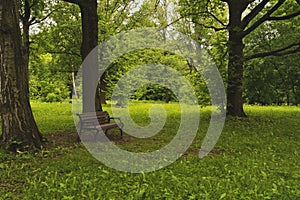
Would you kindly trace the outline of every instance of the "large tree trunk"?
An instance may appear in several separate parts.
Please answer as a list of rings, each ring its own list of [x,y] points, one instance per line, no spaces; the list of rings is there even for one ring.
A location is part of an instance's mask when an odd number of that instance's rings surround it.
[[[227,98],[227,113],[230,115],[244,117],[246,116],[243,107],[243,101],[242,94],[243,90],[242,86],[243,74],[243,69],[244,57],[243,52],[244,48],[243,39],[243,30],[241,27],[241,16],[245,6],[246,5],[238,1],[229,1],[229,28],[228,26],[229,31],[228,52],[229,52],[228,71],[228,75]]]
[[[83,112],[88,112],[96,110],[103,110],[101,105],[100,100],[99,88],[95,85],[98,78],[97,76],[98,72],[98,53],[95,53],[94,56],[90,56],[88,60],[84,60],[89,54],[98,44],[98,23],[97,4],[97,0],[64,0],[64,1],[76,4],[80,7],[81,12],[82,26],[82,34],[81,55],[83,63],[82,66],[82,70],[83,78],[82,76],[83,88],[83,92],[82,96],[83,100]],[[97,89],[93,91],[93,88],[97,87]],[[96,102],[93,104],[94,100]]]
[[[42,144],[42,137],[38,129],[33,116],[29,100],[28,71],[23,55],[21,41],[21,34],[19,24],[17,2],[16,0],[0,0],[0,33],[0,53],[1,57],[0,62],[0,75],[1,79],[0,84],[0,98],[2,125],[2,134],[0,138],[1,146],[3,146],[7,149],[12,151],[23,150],[36,150],[41,148]]]
[[[88,55],[98,44],[98,23],[97,4],[97,0],[87,0],[83,3],[79,4],[81,10],[82,24],[82,41],[81,52],[82,60],[84,60]],[[90,56],[91,60],[83,64],[82,68],[83,72],[83,112],[87,112],[95,110],[101,110],[102,112],[102,107],[100,101],[100,96],[99,91],[97,86],[96,91],[91,91],[91,88],[94,88],[94,83],[97,79],[98,69],[98,52],[95,56],[91,57]],[[92,104],[94,95],[95,93],[95,104]]]

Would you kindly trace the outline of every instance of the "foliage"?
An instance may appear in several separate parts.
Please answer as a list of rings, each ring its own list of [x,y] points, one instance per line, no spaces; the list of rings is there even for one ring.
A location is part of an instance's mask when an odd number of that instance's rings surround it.
[[[202,109],[202,124],[195,140],[188,153],[166,168],[151,173],[141,174],[134,174],[119,172],[113,169],[108,168],[96,160],[80,145],[68,147],[59,146],[51,150],[46,150],[34,156],[26,154],[11,155],[0,151],[0,168],[3,172],[0,176],[0,196],[4,199],[120,199],[255,199],[296,199],[300,196],[299,167],[299,122],[300,112],[299,107],[273,107],[245,106],[249,118],[228,118],[220,139],[212,154],[202,159],[198,158],[196,154],[199,149],[209,118],[209,107]],[[46,128],[52,132],[57,132],[57,127],[61,127],[61,131],[75,128],[70,126],[64,129],[63,124],[72,124],[71,105],[65,103],[59,104],[39,103],[33,102],[32,104],[36,118],[40,127]],[[166,128],[156,138],[144,139],[134,139],[127,143],[116,144],[136,152],[152,150],[169,142],[176,132],[180,116],[177,103],[163,104],[171,118],[167,121]],[[153,103],[132,103],[130,109],[135,122],[147,125],[147,110]]]
[[[259,104],[266,105],[275,104],[279,105],[284,104],[289,104],[296,105],[300,103],[299,94],[300,96],[300,82],[299,53],[280,57],[271,57],[260,60],[256,59],[248,61],[245,66],[245,93],[244,97],[246,101],[251,104]],[[287,21],[279,21],[281,22],[274,21],[264,24],[261,26],[245,39],[247,45],[246,48],[246,53],[251,54],[269,51],[280,47],[281,46],[285,46],[294,41],[299,39],[299,25],[300,16]],[[293,10],[297,7],[294,2],[284,8],[286,9],[279,12],[282,13]]]
[[[39,31],[32,35],[30,40],[35,41],[30,45],[31,51],[29,67],[30,73],[30,93],[31,99],[37,99],[46,102],[60,102],[69,99],[73,90],[72,81],[72,73],[75,74],[79,67],[81,62],[80,55],[80,35],[77,34],[81,31],[80,24],[79,9],[75,6],[61,2],[55,6],[59,9],[51,14],[51,20],[47,20],[39,24],[38,27]],[[53,37],[54,34],[57,37]]]
[[[281,58],[269,58],[262,60],[254,60],[247,63],[245,73],[245,98],[248,103],[253,104],[269,105],[273,104],[280,105],[285,104],[292,105],[296,105],[300,103],[299,94],[300,96],[300,74],[298,58],[295,54]]]
[[[112,63],[107,72],[110,75],[106,77],[107,87],[107,96],[109,100],[114,90],[116,90],[118,95],[128,95],[121,92],[125,89],[115,85],[126,74],[126,81],[131,83],[132,86],[137,81],[141,81],[142,71],[138,74],[128,73],[136,67],[141,66],[147,71],[151,71],[151,78],[157,79],[159,81],[164,81],[160,78],[163,73],[164,77],[168,77],[167,68],[171,68],[178,71],[180,73],[187,79],[193,88],[200,104],[205,105],[209,104],[209,95],[204,81],[199,72],[196,71],[189,66],[184,58],[173,53],[155,49],[144,49],[126,54],[117,59]],[[161,101],[166,100],[166,88],[160,85],[146,83],[141,88],[137,89],[133,88],[128,90],[132,92],[131,99],[142,100],[159,100]],[[177,88],[177,91],[168,90],[169,100],[172,101],[179,101],[174,93],[175,92],[179,92],[184,93],[184,88],[181,88],[179,80],[170,77],[167,81],[171,81],[173,86]],[[160,68],[166,69],[161,72]]]
[[[32,61],[30,67],[31,73],[31,77],[29,82],[30,86],[30,95],[32,99],[36,99],[40,100],[44,102],[61,102],[67,100],[70,96],[69,89],[67,85],[70,84],[70,80],[65,80],[65,73],[62,73],[55,71],[55,67],[54,65],[55,61],[50,54],[43,54],[38,56],[38,60],[36,59]]]
[[[249,84],[244,92],[250,92],[244,95],[252,100],[246,99],[251,103],[256,103],[262,99],[251,98],[256,94],[251,87],[256,83],[250,79],[258,75],[247,71],[247,79],[243,80],[244,62],[255,58],[259,58],[263,59],[268,56],[280,56],[299,52],[299,13],[299,1],[248,1],[230,0],[224,1],[220,0],[206,1],[201,1],[179,0],[179,12],[182,18],[181,23],[186,23],[187,31],[190,35],[200,42],[205,43],[216,60],[217,66],[222,68],[227,62],[227,113],[231,115],[240,116],[246,116],[243,110],[243,97],[242,97],[244,82],[248,82]],[[284,81],[285,88],[290,88],[280,91],[284,91],[286,98],[283,98],[288,105],[291,101],[291,93],[295,94],[295,86]],[[264,101],[268,103],[271,101],[276,102],[278,100],[270,100],[268,95]],[[263,76],[259,78],[263,83]],[[282,65],[276,62],[275,66]],[[293,101],[297,98],[292,97]],[[225,62],[222,62],[222,56]],[[278,98],[282,99],[278,94]]]
[[[99,23],[99,42],[104,41],[108,37],[127,30],[144,27],[166,27],[170,29],[175,29],[189,35],[203,46],[213,58],[223,78],[225,86],[227,85],[227,71],[228,59],[227,55],[228,35],[225,26],[228,22],[228,8],[225,2],[219,0],[195,2],[188,0],[159,2],[154,0],[147,0],[139,7],[131,0],[119,1],[113,0],[111,1],[100,1],[98,7]],[[72,80],[72,73],[76,74],[81,62],[80,56],[81,26],[80,11],[77,6],[60,1],[55,3],[47,5],[40,2],[41,6],[34,9],[33,14],[41,18],[52,10],[56,10],[50,16],[50,20],[41,21],[31,36],[31,57],[30,69],[31,75],[30,86],[32,99],[38,99],[44,101],[61,101],[69,96],[73,89]],[[268,58],[248,61],[245,65],[244,96],[245,103],[256,104],[299,104],[299,76],[298,57],[296,53],[295,55],[278,58]],[[270,21],[261,25],[244,39],[245,47],[245,56],[277,49],[296,41],[299,36],[298,32],[299,17],[285,21]],[[113,88],[122,75],[134,66],[150,61],[176,66],[182,66],[187,64],[173,55],[162,56],[160,51],[145,50],[138,53],[132,53],[115,61],[106,74],[106,98],[110,99]],[[202,79],[195,73],[183,73],[193,85],[200,104],[209,104],[209,98],[205,84]],[[163,100],[165,96],[165,90],[162,86],[147,85],[135,92],[133,99],[154,99]],[[296,1],[285,3],[274,15],[279,16],[297,11]],[[49,64],[42,60],[51,55],[52,60]],[[253,3],[247,10],[251,9],[257,4]],[[44,9],[43,13],[38,13],[38,9]],[[171,92],[170,99],[176,101]],[[255,19],[265,13],[260,12]],[[171,2],[174,8],[170,11]],[[40,75],[42,71],[46,71],[44,75]],[[41,68],[41,64],[46,65]],[[143,61],[133,60],[142,59]]]

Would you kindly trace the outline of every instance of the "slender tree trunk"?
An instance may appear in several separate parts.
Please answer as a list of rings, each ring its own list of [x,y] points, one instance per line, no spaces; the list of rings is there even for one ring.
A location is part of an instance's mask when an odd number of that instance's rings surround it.
[[[29,34],[30,24],[31,26],[30,22],[31,10],[29,0],[24,0],[24,13],[21,19],[22,21],[22,25],[23,35],[22,39],[23,43],[22,45],[23,51],[23,55],[24,63],[26,66],[26,70],[28,68],[29,62],[29,57],[30,49],[29,51],[30,45]],[[28,70],[27,71],[28,74]]]
[[[78,97],[76,85],[75,78],[75,72],[72,72],[72,80],[73,92],[75,97]]]
[[[1,0],[0,3],[0,53],[1,57],[0,62],[0,75],[1,79],[0,84],[0,95],[2,134],[0,139],[2,147],[12,151],[23,150],[36,150],[41,148],[42,144],[42,137],[38,129],[35,121],[32,112],[29,100],[28,71],[22,51],[21,38],[21,34],[19,24],[17,2],[16,0]]]
[[[106,91],[105,93],[106,89],[106,84],[104,80],[105,78],[105,74],[103,74],[103,75],[100,79],[100,93],[99,91],[100,97],[100,102],[101,104],[105,104],[107,103],[106,100]]]
[[[244,5],[242,3],[234,1],[230,1],[229,10],[229,33],[228,50],[229,54],[228,69],[228,76],[227,99],[227,113],[234,116],[247,117],[243,109],[242,86],[244,57],[243,52],[244,48],[243,39],[243,31],[241,27],[241,17]]]
[[[170,101],[169,93],[169,89],[165,87],[165,103],[169,103]]]

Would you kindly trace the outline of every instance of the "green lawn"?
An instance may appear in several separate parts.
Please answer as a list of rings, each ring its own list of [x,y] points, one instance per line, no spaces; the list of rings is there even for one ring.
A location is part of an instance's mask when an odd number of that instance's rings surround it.
[[[80,144],[72,144],[75,136],[75,130],[70,103],[41,103],[33,102],[32,105],[35,117],[41,131],[47,136],[51,135],[57,140],[61,137],[64,141],[49,141],[52,145],[50,150],[45,150],[35,156],[24,153],[17,155],[6,154],[0,151],[0,199],[156,199],[294,199],[300,199],[300,107],[269,107],[249,106],[245,108],[248,118],[236,118],[228,117],[222,134],[212,154],[200,160],[197,155],[208,125],[210,109],[206,107],[201,109],[201,122],[197,136],[187,153],[171,165],[158,171],[142,174],[135,174],[120,172],[105,166],[91,156],[89,152]],[[137,152],[143,152],[152,151],[163,146],[169,142],[176,133],[180,119],[180,114],[178,104],[163,104],[168,114],[166,125],[158,135],[148,139],[136,139],[125,135],[123,139],[114,141],[122,148]],[[150,103],[133,103],[130,107],[131,115],[137,124],[146,125],[150,119],[147,114]],[[105,109],[111,111],[107,105]],[[67,137],[72,137],[69,141]]]

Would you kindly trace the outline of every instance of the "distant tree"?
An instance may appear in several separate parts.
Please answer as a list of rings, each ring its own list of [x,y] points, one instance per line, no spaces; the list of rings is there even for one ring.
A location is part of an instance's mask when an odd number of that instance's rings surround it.
[[[181,13],[183,17],[190,18],[193,23],[199,25],[203,28],[207,28],[217,31],[227,31],[228,37],[228,42],[227,47],[228,51],[227,92],[227,111],[229,115],[245,117],[246,115],[243,109],[243,74],[245,61],[257,58],[261,58],[269,56],[282,56],[300,51],[300,41],[298,40],[294,41],[289,44],[264,52],[255,53],[251,55],[245,55],[245,46],[244,39],[255,31],[259,27],[268,21],[280,21],[289,20],[300,15],[299,1],[283,0],[263,0],[259,1],[251,0],[212,0],[201,1],[181,0],[182,11]],[[228,18],[224,19],[224,16],[219,14],[228,12]]]
[[[266,105],[273,104],[299,104],[300,90],[300,52],[297,53],[278,57],[269,57],[262,59],[252,59],[246,62],[244,69],[244,98],[246,103]],[[281,21],[270,21],[260,26],[243,41],[247,44],[245,48],[246,56],[261,52],[265,52],[288,45],[300,39],[300,33],[299,29],[300,17],[296,17],[292,19]],[[293,8],[287,4],[284,8],[282,12],[286,12]]]
[[[29,101],[28,71],[22,49],[21,33],[19,25],[18,5],[16,0],[0,0],[0,53],[1,57],[0,62],[0,75],[1,79],[0,84],[0,105],[2,128],[2,134],[0,138],[1,146],[11,151],[24,150],[24,149],[32,151],[40,149],[42,145],[42,136],[39,131],[35,121],[33,115]]]

